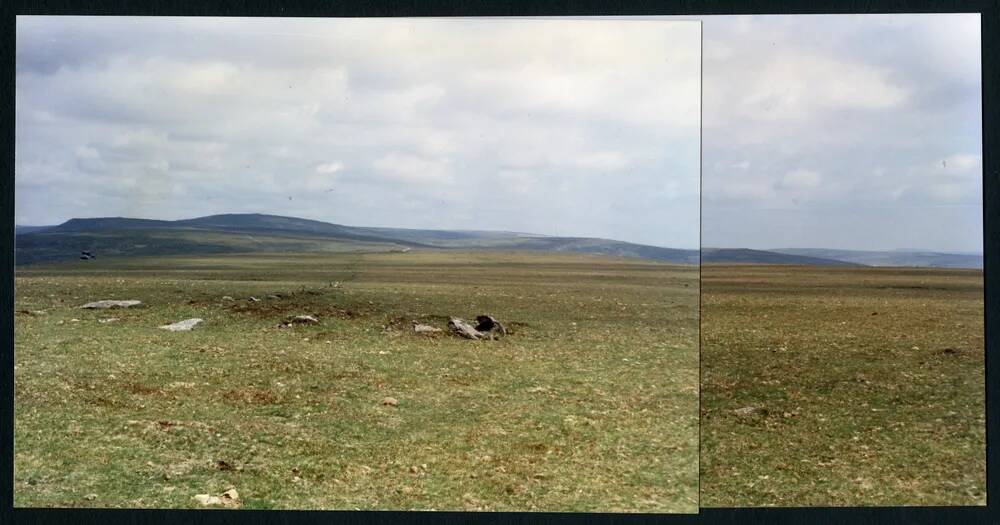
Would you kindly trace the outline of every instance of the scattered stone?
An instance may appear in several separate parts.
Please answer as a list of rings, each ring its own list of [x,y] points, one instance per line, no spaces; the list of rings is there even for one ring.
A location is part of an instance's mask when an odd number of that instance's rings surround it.
[[[72,318],[71,320],[70,318],[70,322],[80,322],[80,320],[76,318]]]
[[[236,507],[240,506],[240,502],[239,495],[235,488],[230,488],[219,496],[215,496],[208,494],[197,494],[192,498],[204,506],[213,506]]]
[[[255,297],[251,296],[248,299],[248,301],[253,302],[258,302],[261,300]]]
[[[320,322],[316,317],[309,315],[296,315],[279,324],[278,328],[288,327],[297,324],[316,324]]]
[[[159,328],[164,329],[171,331],[190,331],[195,326],[203,321],[202,319],[198,318],[191,318],[193,319],[188,319],[171,324],[159,326]]]
[[[232,297],[227,295],[222,297],[222,300],[227,301],[232,301],[236,300]]]
[[[414,333],[439,333],[444,331],[439,328],[424,324],[419,323],[414,321],[413,327]]]
[[[212,496],[208,494],[198,494],[192,497],[199,503],[204,506],[221,505],[222,503],[222,499],[216,496]]]
[[[103,300],[89,303],[80,306],[79,308],[84,309],[104,309],[121,307],[119,308],[126,308],[141,304],[141,301],[135,300]]]
[[[382,399],[381,404],[385,406],[391,406],[395,407],[398,406],[398,400],[392,397],[386,397]]]
[[[240,498],[238,493],[235,488],[231,488],[226,491],[222,493],[221,497],[224,506],[239,506],[240,502]]]
[[[476,330],[482,332],[493,332],[506,337],[507,332],[504,326],[491,316],[487,315],[480,315],[476,317],[477,324]]]
[[[97,497],[97,495],[93,493],[91,493],[84,496],[84,499],[88,501],[92,501],[96,499]]]
[[[98,319],[99,324],[100,323],[110,323],[115,322],[120,320],[120,318],[115,317],[111,317],[109,318],[104,318]]]
[[[758,407],[750,406],[745,407],[733,410],[734,413],[739,416],[744,417],[750,416],[756,413],[760,410]]]
[[[480,332],[461,318],[451,317],[448,324],[449,330],[459,336],[469,339],[478,340],[482,338],[484,334]]]
[[[278,300],[276,299],[281,299],[281,296],[279,295],[274,294],[270,294],[266,296],[267,299]]]

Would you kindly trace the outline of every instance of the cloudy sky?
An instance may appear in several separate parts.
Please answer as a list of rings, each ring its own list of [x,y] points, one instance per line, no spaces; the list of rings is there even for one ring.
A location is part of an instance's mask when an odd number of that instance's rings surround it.
[[[359,226],[509,230],[562,235],[599,236],[663,246],[697,248],[699,235],[700,24],[696,21],[429,19],[232,19],[17,17],[15,222],[30,225],[56,224],[73,217],[116,216],[176,219],[219,213],[254,212],[296,216]]]
[[[910,248],[982,252],[982,196],[980,30],[978,15],[853,15],[704,17],[704,89],[703,242],[704,246],[759,248],[807,247],[853,249],[891,249]]]

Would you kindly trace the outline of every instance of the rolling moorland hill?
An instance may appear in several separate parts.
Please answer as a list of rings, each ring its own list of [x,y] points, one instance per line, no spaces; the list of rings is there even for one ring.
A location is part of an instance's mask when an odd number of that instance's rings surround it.
[[[884,251],[863,251],[805,248],[758,250],[738,248],[703,248],[702,253],[702,263],[796,265],[819,266],[925,267],[940,268],[960,268],[983,269],[983,255],[970,253],[949,253],[925,251],[896,250]]]
[[[703,248],[702,253],[702,261],[706,263],[766,264],[799,265],[837,266],[864,266],[861,264],[827,258],[779,253],[771,251],[736,248]]]
[[[411,249],[514,250],[542,250],[641,258],[679,264],[698,264],[699,251],[651,246],[606,239],[575,237],[559,237],[513,232],[353,227],[299,218],[257,214],[223,214],[184,220],[170,221],[113,217],[72,219],[60,225],[36,229],[16,227],[16,264],[75,260],[84,249],[100,256],[148,256],[263,252],[406,251]]]
[[[968,253],[947,253],[919,250],[864,251],[827,249],[803,248],[799,249],[773,249],[768,251],[791,255],[815,257],[833,259],[871,266],[920,267],[963,268],[983,268],[983,255]]]

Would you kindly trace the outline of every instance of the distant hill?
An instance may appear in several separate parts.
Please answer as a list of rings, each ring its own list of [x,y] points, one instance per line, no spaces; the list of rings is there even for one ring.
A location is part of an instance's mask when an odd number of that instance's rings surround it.
[[[30,233],[38,231],[42,231],[54,227],[52,226],[39,226],[19,225],[15,225],[15,235],[19,235],[25,233]]]
[[[802,248],[797,249],[774,249],[769,251],[790,255],[826,258],[873,266],[920,267],[965,268],[983,268],[983,254],[950,253],[927,251],[908,251],[902,250],[880,251],[868,251]]]
[[[114,217],[94,218],[76,218],[59,225],[16,235],[16,263],[21,264],[78,259],[81,250],[93,251],[98,257],[116,256],[272,252],[335,251],[403,251],[411,249],[524,250],[559,251],[641,258],[673,263],[695,264],[699,261],[698,251],[657,247],[607,239],[572,237],[556,237],[516,232],[427,230],[411,229],[356,227],[298,218],[258,214],[224,214],[184,220],[170,221]]]
[[[861,264],[829,258],[780,253],[773,251],[758,250],[738,248],[702,248],[702,262],[709,263],[767,264],[794,265],[846,266],[864,266]]]
[[[703,248],[702,261],[708,263],[814,265],[831,266],[880,266],[913,267],[968,268],[983,268],[983,258],[982,254],[927,252],[914,252],[897,250],[887,251],[863,251],[828,249],[799,248],[760,250],[737,248]]]

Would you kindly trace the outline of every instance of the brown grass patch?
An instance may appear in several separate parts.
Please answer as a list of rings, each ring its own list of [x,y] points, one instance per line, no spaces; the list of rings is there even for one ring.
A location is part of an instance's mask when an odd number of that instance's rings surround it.
[[[227,391],[222,394],[222,398],[226,401],[235,404],[260,405],[266,405],[277,404],[280,400],[280,396],[269,389],[243,388],[233,389]]]

